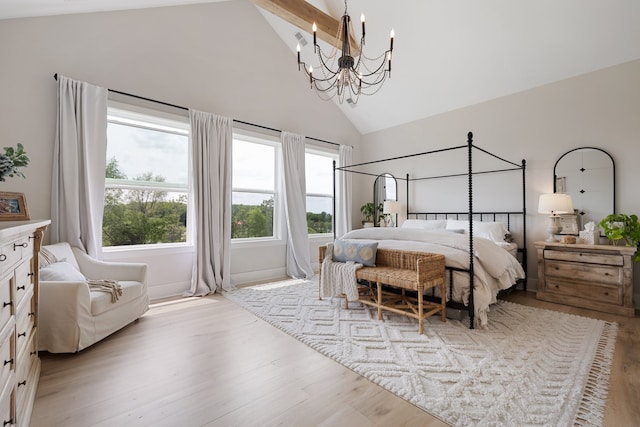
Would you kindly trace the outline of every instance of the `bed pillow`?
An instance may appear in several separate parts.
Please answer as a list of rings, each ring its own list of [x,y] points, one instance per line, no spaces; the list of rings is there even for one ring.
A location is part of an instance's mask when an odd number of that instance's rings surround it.
[[[469,221],[467,220],[459,220],[447,219],[446,222],[446,230],[460,232],[460,230],[464,230],[462,232],[466,234],[468,232],[469,226]]]
[[[505,236],[508,232],[505,224],[501,222],[474,222],[474,236],[479,237],[485,238],[494,242],[505,242]]]
[[[505,242],[505,236],[508,232],[505,224],[501,222],[486,222],[473,220],[474,237],[484,238],[496,242]],[[468,233],[469,225],[469,220],[456,220],[448,219],[446,225],[446,230],[461,232],[458,230],[464,230],[463,233]]]
[[[403,223],[401,228],[424,229],[432,230],[435,229],[445,229],[446,224],[446,220],[442,219],[443,220],[436,220],[414,219],[406,219]]]
[[[63,261],[64,262],[56,262],[44,267],[39,270],[39,279],[42,281],[59,281],[82,282],[86,282],[86,277],[71,264]]]
[[[367,266],[375,266],[376,257],[378,242],[370,242],[366,243],[353,240],[344,240],[338,239],[334,241],[333,252],[333,261],[344,262],[352,261]]]

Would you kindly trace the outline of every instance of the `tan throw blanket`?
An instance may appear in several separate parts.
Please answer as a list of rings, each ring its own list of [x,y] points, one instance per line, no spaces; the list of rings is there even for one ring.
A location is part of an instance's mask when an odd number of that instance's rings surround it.
[[[123,293],[121,285],[117,281],[111,280],[88,280],[88,284],[91,291],[97,291],[109,293],[111,294],[111,302],[115,303]]]
[[[351,261],[347,262],[335,262],[332,260],[333,252],[333,245],[328,243],[322,266],[320,285],[320,297],[330,297],[344,295],[348,301],[357,301],[359,296],[357,287],[356,270],[364,266],[359,263],[355,263]]]

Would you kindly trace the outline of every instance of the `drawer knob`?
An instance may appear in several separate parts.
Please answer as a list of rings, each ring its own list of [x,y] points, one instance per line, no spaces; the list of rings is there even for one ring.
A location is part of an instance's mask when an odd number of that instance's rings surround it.
[[[4,363],[4,365],[11,364],[13,363],[14,359],[8,359],[10,360],[5,360]]]
[[[13,420],[14,419],[8,419],[10,420],[6,420],[3,422],[3,426],[5,426],[10,425],[14,423]]]
[[[12,304],[11,300],[10,302],[4,302],[3,304],[3,308],[9,306],[13,305]]]
[[[28,317],[31,317],[35,315],[35,313],[33,312],[29,312],[28,315]]]
[[[33,276],[36,275],[32,272],[28,273],[27,274],[28,278],[29,276]]]
[[[18,337],[21,337],[26,336],[26,332],[22,332],[24,333],[20,333],[16,336]]]
[[[19,286],[18,285],[17,290],[25,290],[25,285],[21,285],[23,286]]]
[[[18,244],[14,243],[14,250],[16,250],[16,248],[20,247],[25,248],[29,245],[27,244],[29,243],[25,242],[21,244]]]
[[[8,257],[4,254],[0,254],[0,262],[2,262],[6,260],[7,258]]]
[[[31,356],[36,355],[37,355],[37,351],[34,351],[30,352],[30,354]]]
[[[22,380],[24,381],[18,382],[18,386],[25,386],[26,384],[26,380]]]

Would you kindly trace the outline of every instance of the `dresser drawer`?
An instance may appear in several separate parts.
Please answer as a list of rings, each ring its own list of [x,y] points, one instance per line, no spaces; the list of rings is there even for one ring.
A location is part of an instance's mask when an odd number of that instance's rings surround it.
[[[545,291],[549,293],[563,296],[576,297],[586,300],[595,301],[601,303],[618,305],[622,303],[623,299],[622,287],[603,284],[580,282],[574,282],[569,280],[549,277],[551,278],[547,278]]]
[[[23,353],[18,353],[19,364],[16,370],[16,407],[17,413],[20,419],[25,418],[20,416],[25,413],[25,407],[33,402],[32,398],[35,396],[40,370],[39,360],[37,356],[37,349],[36,334],[32,334],[26,347]]]
[[[0,332],[0,377],[1,383],[2,385],[14,370],[14,339],[14,334],[15,324],[12,316],[5,326]]]
[[[1,280],[0,281],[0,328],[4,326],[9,318],[11,317],[13,310],[13,304],[11,296],[11,280],[12,276],[8,276]]]
[[[553,277],[560,277],[575,280],[616,285],[623,284],[623,269],[619,267],[615,267],[611,266],[575,263],[549,260],[545,264],[545,275],[550,278]]]
[[[0,422],[3,426],[10,425],[14,425],[15,419],[12,409],[12,404],[14,388],[14,384],[15,380],[12,373],[11,376],[2,386],[2,389],[0,393]]]
[[[17,307],[19,309],[16,313],[16,352],[18,353],[24,348],[26,342],[30,337],[35,325],[35,318],[33,294],[33,289],[30,289],[25,297],[25,299],[21,305]]]
[[[16,306],[20,305],[22,300],[27,292],[31,289],[32,285],[32,279],[33,275],[30,270],[32,270],[30,261],[25,261],[17,267],[15,271],[15,296],[14,298]]]
[[[12,270],[15,265],[20,261],[22,256],[21,247],[18,249],[14,248],[14,243],[17,243],[13,241],[11,243],[5,244],[0,247],[0,275]]]
[[[589,264],[599,264],[611,266],[624,266],[624,261],[623,256],[615,254],[603,254],[579,251],[566,251],[550,250],[548,249],[544,251],[544,259],[555,260],[586,263]]]

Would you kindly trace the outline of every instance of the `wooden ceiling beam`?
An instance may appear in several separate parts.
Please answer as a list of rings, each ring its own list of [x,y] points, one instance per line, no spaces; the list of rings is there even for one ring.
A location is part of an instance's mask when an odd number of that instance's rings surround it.
[[[312,5],[303,0],[250,0],[255,4],[261,8],[275,15],[306,32],[312,35],[312,26],[315,21],[317,28],[317,37],[335,47],[341,49],[341,41],[336,36],[339,30],[340,20],[334,18]],[[359,56],[359,44],[350,35],[351,56]]]

